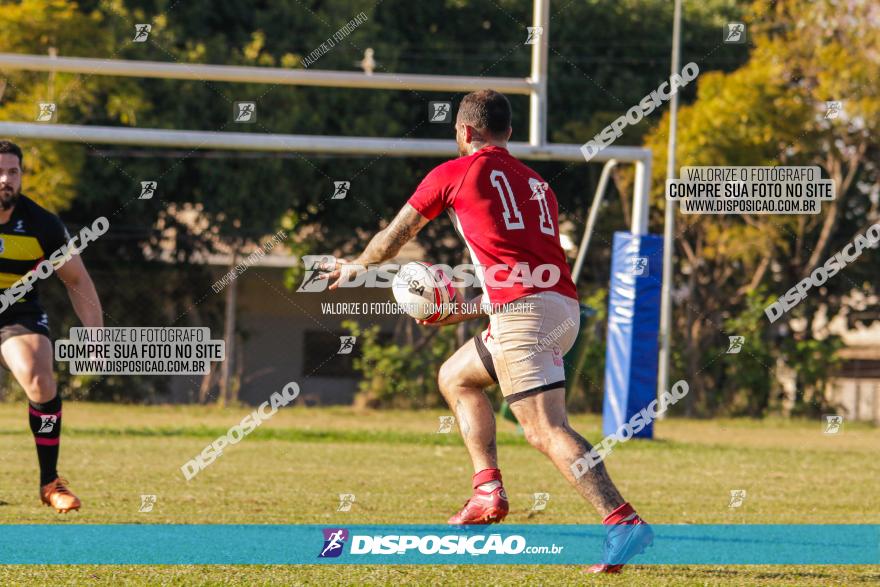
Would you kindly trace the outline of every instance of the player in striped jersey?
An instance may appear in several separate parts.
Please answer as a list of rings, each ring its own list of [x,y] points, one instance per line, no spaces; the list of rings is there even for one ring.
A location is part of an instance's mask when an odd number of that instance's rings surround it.
[[[13,375],[28,396],[29,423],[35,440],[40,472],[40,496],[42,501],[62,513],[80,508],[81,502],[67,487],[68,483],[58,475],[56,468],[59,451],[62,410],[53,371],[53,349],[49,334],[48,317],[39,303],[37,278],[24,285],[21,280],[33,271],[39,263],[67,244],[70,238],[60,219],[21,193],[23,152],[16,144],[0,140],[0,294],[0,361]],[[80,257],[75,253],[62,264],[55,264],[55,272],[65,285],[72,304],[83,325],[89,327],[103,327],[103,315],[97,293]]]

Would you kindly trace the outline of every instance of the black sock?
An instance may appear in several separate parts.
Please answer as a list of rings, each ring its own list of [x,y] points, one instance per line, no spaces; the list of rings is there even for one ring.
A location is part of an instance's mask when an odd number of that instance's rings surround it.
[[[29,403],[29,420],[31,429],[35,439],[40,471],[40,486],[45,485],[56,479],[58,475],[56,470],[59,450],[61,427],[61,397],[57,395],[51,400],[42,404],[31,401]]]

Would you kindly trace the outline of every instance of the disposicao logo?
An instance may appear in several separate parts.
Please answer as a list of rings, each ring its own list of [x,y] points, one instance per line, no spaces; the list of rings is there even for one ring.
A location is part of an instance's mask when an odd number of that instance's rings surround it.
[[[324,542],[322,550],[318,556],[320,558],[333,558],[338,557],[342,554],[344,545],[349,536],[348,530],[340,528],[323,528]]]

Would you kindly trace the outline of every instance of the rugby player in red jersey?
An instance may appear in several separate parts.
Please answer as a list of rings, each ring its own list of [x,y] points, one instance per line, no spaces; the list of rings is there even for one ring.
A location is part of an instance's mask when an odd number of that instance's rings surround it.
[[[506,97],[491,89],[465,95],[460,105],[455,126],[460,157],[435,167],[425,178],[389,226],[375,235],[361,255],[349,263],[341,261],[323,277],[334,281],[332,290],[370,266],[388,261],[431,220],[446,210],[478,267],[484,293],[446,319],[429,325],[442,326],[489,315],[489,327],[458,349],[441,367],[438,377],[439,389],[459,420],[474,469],[473,495],[449,521],[452,525],[496,523],[504,519],[510,509],[498,465],[493,407],[483,389],[496,381],[531,444],[548,457],[575,489],[598,510],[608,531],[603,562],[590,568],[591,572],[615,572],[653,541],[653,532],[618,491],[601,462],[581,475],[574,475],[571,465],[593,447],[569,425],[565,405],[563,355],[574,345],[580,317],[577,293],[560,243],[557,200],[553,191],[537,173],[512,156],[506,148],[511,132],[511,107]]]

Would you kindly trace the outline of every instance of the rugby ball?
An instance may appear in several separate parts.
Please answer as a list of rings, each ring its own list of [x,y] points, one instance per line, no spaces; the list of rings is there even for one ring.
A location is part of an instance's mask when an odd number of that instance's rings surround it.
[[[456,297],[456,291],[453,286],[451,280],[441,268],[420,262],[410,262],[401,267],[392,283],[392,290],[395,300],[402,308],[404,312],[415,319],[433,322],[443,320],[451,314]]]

